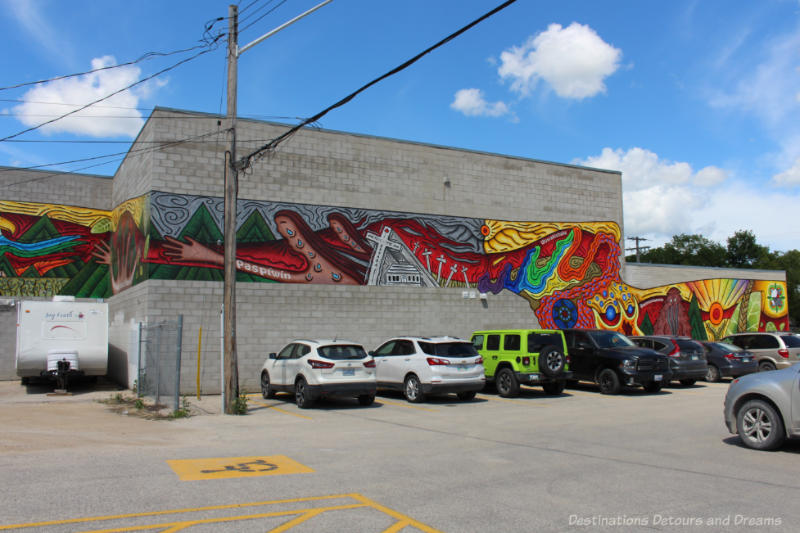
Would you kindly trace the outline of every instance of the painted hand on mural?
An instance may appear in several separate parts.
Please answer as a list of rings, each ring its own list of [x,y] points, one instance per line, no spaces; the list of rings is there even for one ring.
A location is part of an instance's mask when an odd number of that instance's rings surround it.
[[[182,242],[174,238],[167,236],[163,245],[165,256],[180,261],[185,261],[207,263],[214,265],[224,265],[224,255],[208,247],[189,237],[185,237],[187,243]]]
[[[275,218],[278,233],[284,238],[280,243],[264,243],[255,248],[251,245],[243,252],[241,248],[237,251],[236,270],[279,282],[338,284],[362,284],[364,278],[363,267],[341,253],[315,231],[296,213],[287,210],[276,213]],[[186,243],[171,237],[166,237],[163,245],[163,255],[169,260],[178,262],[201,263],[218,267],[224,265],[224,255],[189,237],[185,237]],[[368,246],[352,227],[333,217],[329,222],[338,240],[354,251],[366,255]]]
[[[133,285],[133,280],[136,269],[138,267],[140,258],[138,254],[129,254],[127,249],[123,249],[121,254],[115,257],[111,246],[107,243],[101,242],[96,244],[92,252],[92,256],[96,259],[98,263],[108,265],[111,285],[113,294],[117,294],[123,290]]]

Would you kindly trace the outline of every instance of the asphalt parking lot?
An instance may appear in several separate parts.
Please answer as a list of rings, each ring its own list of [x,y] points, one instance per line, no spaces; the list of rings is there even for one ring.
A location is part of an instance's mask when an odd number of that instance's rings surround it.
[[[485,393],[464,404],[453,396],[411,405],[399,395],[379,396],[374,405],[365,408],[350,400],[322,401],[315,409],[299,410],[287,396],[268,401],[251,394],[248,416],[220,416],[218,396],[190,400],[197,415],[177,420],[148,420],[115,412],[99,400],[114,396],[114,390],[82,391],[70,397],[51,397],[13,382],[1,382],[0,391],[0,530],[45,531],[377,531],[464,531],[796,531],[800,518],[800,442],[790,442],[777,452],[758,452],[743,447],[724,427],[721,407],[728,383],[673,386],[653,395],[635,389],[616,396],[601,396],[593,385],[581,385],[553,398],[534,388],[511,400]]]

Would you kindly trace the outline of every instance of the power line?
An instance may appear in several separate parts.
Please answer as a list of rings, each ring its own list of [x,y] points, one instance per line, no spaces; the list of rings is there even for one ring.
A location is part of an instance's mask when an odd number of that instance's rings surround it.
[[[273,139],[255,151],[242,158],[235,163],[237,169],[241,170],[245,169],[251,165],[253,158],[258,157],[264,152],[275,149],[282,142],[307,125],[316,122],[332,110],[342,106],[349,102],[362,92],[383,80],[400,72],[416,62],[424,56],[454,39],[478,24],[514,3],[517,0],[507,0],[507,1],[478,18],[405,62],[363,86],[339,101],[287,131],[283,134]]]
[[[67,161],[23,167],[14,167],[0,168],[0,172],[6,172],[22,170],[33,170],[47,167],[64,165],[82,162],[121,156],[136,155],[141,155],[148,152],[160,150],[167,147],[185,143],[205,138],[219,133],[219,129],[215,131],[174,141],[165,142],[161,142],[160,146],[129,150],[125,152],[121,152],[71,160]],[[8,186],[27,182],[26,181],[4,185]]]
[[[79,112],[95,104],[105,100],[152,79],[179,66],[216,49],[215,46],[201,51],[193,56],[182,60],[156,73],[135,82],[123,88],[113,92],[103,97],[72,111],[53,119],[21,131],[1,139],[0,142],[6,141],[26,133],[30,132]],[[216,44],[223,34],[219,34],[211,46]]]
[[[188,48],[169,52],[149,52],[134,60],[107,66],[97,68],[82,72],[58,76],[45,79],[21,83],[14,85],[4,87],[0,87],[0,91],[9,90],[61,80],[85,75],[97,72],[133,65],[143,61],[158,57],[166,57],[195,50],[199,48],[203,48],[213,45],[213,40],[211,43],[207,42]],[[223,20],[221,18],[216,20]]]
[[[251,27],[283,5],[287,0],[281,0],[277,5],[259,17],[243,28],[239,29],[240,34]],[[268,6],[274,0],[270,0],[264,7]],[[241,23],[245,21],[240,21]]]

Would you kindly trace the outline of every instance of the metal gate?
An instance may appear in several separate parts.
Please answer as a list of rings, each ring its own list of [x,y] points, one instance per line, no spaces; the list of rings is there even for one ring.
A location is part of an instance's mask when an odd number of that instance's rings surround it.
[[[173,411],[180,407],[180,379],[182,336],[183,316],[179,315],[177,320],[160,322],[153,324],[139,324],[139,333],[140,351],[137,382],[137,395],[152,398],[156,405],[160,405],[162,401],[167,402],[172,402]]]

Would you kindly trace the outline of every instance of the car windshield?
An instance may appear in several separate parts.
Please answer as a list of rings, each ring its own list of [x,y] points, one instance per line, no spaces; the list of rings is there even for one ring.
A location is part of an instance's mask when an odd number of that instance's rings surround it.
[[[781,337],[785,345],[790,348],[795,348],[800,347],[800,336],[791,334],[792,335],[782,335]]]
[[[326,345],[318,348],[318,352],[322,357],[333,360],[362,359],[368,356],[363,347],[359,345]]]
[[[726,342],[718,342],[713,344],[723,351],[733,352],[732,353],[743,351],[740,347]]]
[[[630,339],[619,333],[611,331],[590,331],[589,334],[595,341],[600,348],[611,348],[623,346],[636,346]]]
[[[420,341],[419,345],[421,349],[425,354],[440,357],[466,357],[477,356],[478,353],[472,344],[468,342],[445,342],[437,343]]]

